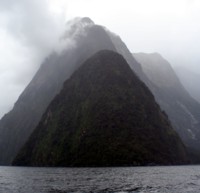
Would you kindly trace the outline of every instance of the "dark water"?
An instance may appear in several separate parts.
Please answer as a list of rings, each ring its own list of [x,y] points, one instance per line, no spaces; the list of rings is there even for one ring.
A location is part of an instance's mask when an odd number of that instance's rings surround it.
[[[37,168],[15,167],[0,167],[0,193],[53,193],[78,192],[76,193],[109,192],[126,193],[130,192],[134,193],[138,192],[151,193],[200,193],[200,166],[176,166],[172,167],[133,167],[111,168]]]

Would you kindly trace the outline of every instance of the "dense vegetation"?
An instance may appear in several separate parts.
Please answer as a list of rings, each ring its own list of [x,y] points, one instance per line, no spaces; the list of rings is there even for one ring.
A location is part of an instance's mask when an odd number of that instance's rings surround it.
[[[15,165],[48,166],[111,166],[134,165],[163,164],[176,164],[187,163],[187,157],[184,146],[177,134],[172,128],[165,114],[161,112],[160,108],[156,103],[153,96],[145,85],[138,79],[122,56],[112,51],[101,51],[96,54],[86,61],[65,83],[62,90],[51,103],[44,114],[39,124],[25,145],[18,154],[13,163]]]

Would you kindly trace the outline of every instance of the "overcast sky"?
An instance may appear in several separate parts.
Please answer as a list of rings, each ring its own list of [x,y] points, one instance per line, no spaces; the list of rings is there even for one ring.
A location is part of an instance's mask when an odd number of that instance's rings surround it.
[[[200,60],[200,0],[100,0],[6,0],[0,0],[0,92],[0,117],[11,109],[20,94],[31,79],[44,58],[51,52],[64,29],[65,22],[68,20],[78,16],[89,16],[95,23],[103,25],[120,36],[132,52],[158,52],[164,56],[174,66],[185,66],[200,74],[199,60]]]

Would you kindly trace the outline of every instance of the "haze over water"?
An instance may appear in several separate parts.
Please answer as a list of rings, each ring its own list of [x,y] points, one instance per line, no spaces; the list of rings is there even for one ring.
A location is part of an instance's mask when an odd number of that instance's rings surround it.
[[[141,192],[146,193],[154,192],[163,193],[169,193],[173,192],[180,193],[195,193],[200,192],[200,166],[173,166],[169,167],[136,167],[90,168],[31,168],[25,167],[0,167],[0,192],[5,193],[5,192],[12,193],[64,193],[73,192],[77,193],[82,192],[82,193],[91,192],[97,193],[108,192],[122,192],[126,193],[128,192],[137,193]]]

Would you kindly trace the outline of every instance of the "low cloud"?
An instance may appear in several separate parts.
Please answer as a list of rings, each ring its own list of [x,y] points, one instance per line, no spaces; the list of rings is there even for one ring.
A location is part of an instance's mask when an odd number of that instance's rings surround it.
[[[200,25],[199,21],[200,13],[200,1],[196,0],[170,0],[166,1],[154,0],[120,0],[116,1],[112,0],[103,0],[101,1],[95,0],[5,0],[0,0],[0,51],[1,55],[0,60],[0,89],[2,94],[0,96],[0,117],[7,111],[11,109],[18,96],[29,82],[43,60],[54,48],[57,53],[61,53],[64,49],[76,46],[76,41],[72,41],[68,37],[57,42],[65,27],[65,21],[78,16],[83,17],[88,16],[98,24],[106,26],[110,30],[118,34],[132,52],[158,52],[162,55],[174,66],[183,66],[193,71],[200,71],[199,63],[200,59],[199,51],[200,49],[200,39],[199,41]]]
[[[57,15],[51,12],[49,4],[47,0],[20,0],[18,1],[14,0],[10,0],[4,1],[2,0],[0,8],[4,15],[7,15],[6,29],[9,35],[13,36],[25,46],[43,57],[44,55],[49,53],[56,43],[61,33],[64,29],[64,23],[65,21],[62,13],[58,14]]]
[[[65,11],[63,6],[63,12],[61,6],[59,12],[52,10],[51,3],[57,2],[53,0],[48,1],[46,0],[0,0],[0,43],[1,41],[0,50],[1,54],[0,61],[0,88],[1,92],[0,99],[0,118],[6,112],[10,110],[19,95],[31,79],[37,69],[46,56],[50,53],[57,43],[58,40],[64,30],[65,16],[64,18]]]

